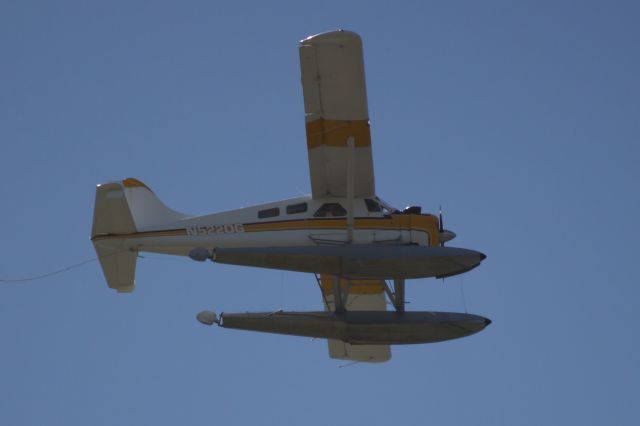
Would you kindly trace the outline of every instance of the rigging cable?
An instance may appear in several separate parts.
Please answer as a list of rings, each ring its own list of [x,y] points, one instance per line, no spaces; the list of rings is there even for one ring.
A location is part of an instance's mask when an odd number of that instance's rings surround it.
[[[464,309],[465,313],[468,313],[465,295],[464,292],[464,283],[463,278],[464,277],[460,276],[460,291]]]
[[[0,282],[5,283],[11,283],[26,282],[38,280],[66,272],[84,265],[99,260],[95,257],[69,266],[60,269],[43,274],[29,277],[18,278],[14,279],[0,279]]]
[[[39,275],[32,276],[13,279],[6,279],[0,278],[0,283],[11,283],[28,282],[42,279],[50,277],[56,275],[64,273],[77,268],[89,263],[99,260],[97,256],[78,263],[70,265],[60,269],[52,271]],[[102,257],[104,258],[120,253],[127,250],[120,250]]]

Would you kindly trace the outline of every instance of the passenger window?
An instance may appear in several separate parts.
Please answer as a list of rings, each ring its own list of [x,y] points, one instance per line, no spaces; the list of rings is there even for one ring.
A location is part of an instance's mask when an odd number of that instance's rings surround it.
[[[314,217],[336,217],[345,216],[347,212],[346,211],[343,206],[338,203],[325,203],[314,213]]]
[[[308,209],[307,203],[297,203],[299,204],[288,205],[286,208],[286,213],[289,214],[296,214],[306,212]]]
[[[263,219],[261,218],[266,218],[278,216],[280,213],[280,211],[278,207],[273,207],[275,208],[271,208],[258,211],[258,218]]]
[[[380,204],[376,201],[372,199],[365,199],[365,202],[367,209],[368,212],[381,212],[382,208]]]

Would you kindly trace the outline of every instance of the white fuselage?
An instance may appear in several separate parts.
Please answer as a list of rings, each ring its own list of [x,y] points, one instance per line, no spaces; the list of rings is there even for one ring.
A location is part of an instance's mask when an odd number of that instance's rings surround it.
[[[270,203],[201,216],[185,216],[179,220],[161,225],[138,226],[136,232],[125,235],[98,235],[93,238],[95,244],[113,249],[126,248],[142,251],[186,256],[194,248],[284,247],[299,246],[312,246],[326,244],[360,244],[383,243],[433,245],[437,227],[433,225],[437,219],[430,215],[412,215],[390,214],[393,209],[376,198],[357,198],[353,200],[353,225],[349,226],[346,212],[347,200],[343,198],[312,199],[309,195]],[[412,224],[411,217],[432,218],[428,226]]]

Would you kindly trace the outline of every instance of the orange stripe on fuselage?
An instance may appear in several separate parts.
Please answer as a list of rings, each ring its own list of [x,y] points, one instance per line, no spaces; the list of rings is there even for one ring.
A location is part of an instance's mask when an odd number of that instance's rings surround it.
[[[390,217],[380,218],[354,218],[354,229],[389,230],[403,230],[407,231],[412,230],[426,232],[430,237],[430,244],[435,246],[439,244],[438,221],[436,217],[432,215],[391,215]],[[329,219],[304,219],[292,221],[283,221],[245,224],[244,228],[246,232],[259,232],[293,230],[306,230],[331,229],[346,230],[346,218],[331,218]]]

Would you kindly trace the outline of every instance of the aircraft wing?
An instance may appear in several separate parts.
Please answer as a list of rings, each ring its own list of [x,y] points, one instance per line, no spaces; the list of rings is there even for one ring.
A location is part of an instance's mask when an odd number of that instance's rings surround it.
[[[348,297],[345,306],[348,311],[386,311],[386,302],[384,290],[384,282],[380,280],[351,280]],[[390,345],[352,345],[338,340],[328,339],[329,353],[331,358],[365,362],[385,362],[391,358]],[[324,301],[325,311],[334,311],[333,278],[330,274],[320,274],[320,285]],[[345,280],[341,280],[341,285],[344,289],[349,283]]]
[[[373,167],[364,68],[362,44],[360,37],[352,32],[339,30],[308,37],[300,42],[301,77],[304,97],[307,142],[312,194],[313,198],[340,197],[347,197],[347,179],[350,157],[353,154],[354,197],[366,197],[373,196],[375,192]],[[352,139],[353,149],[349,144]]]

